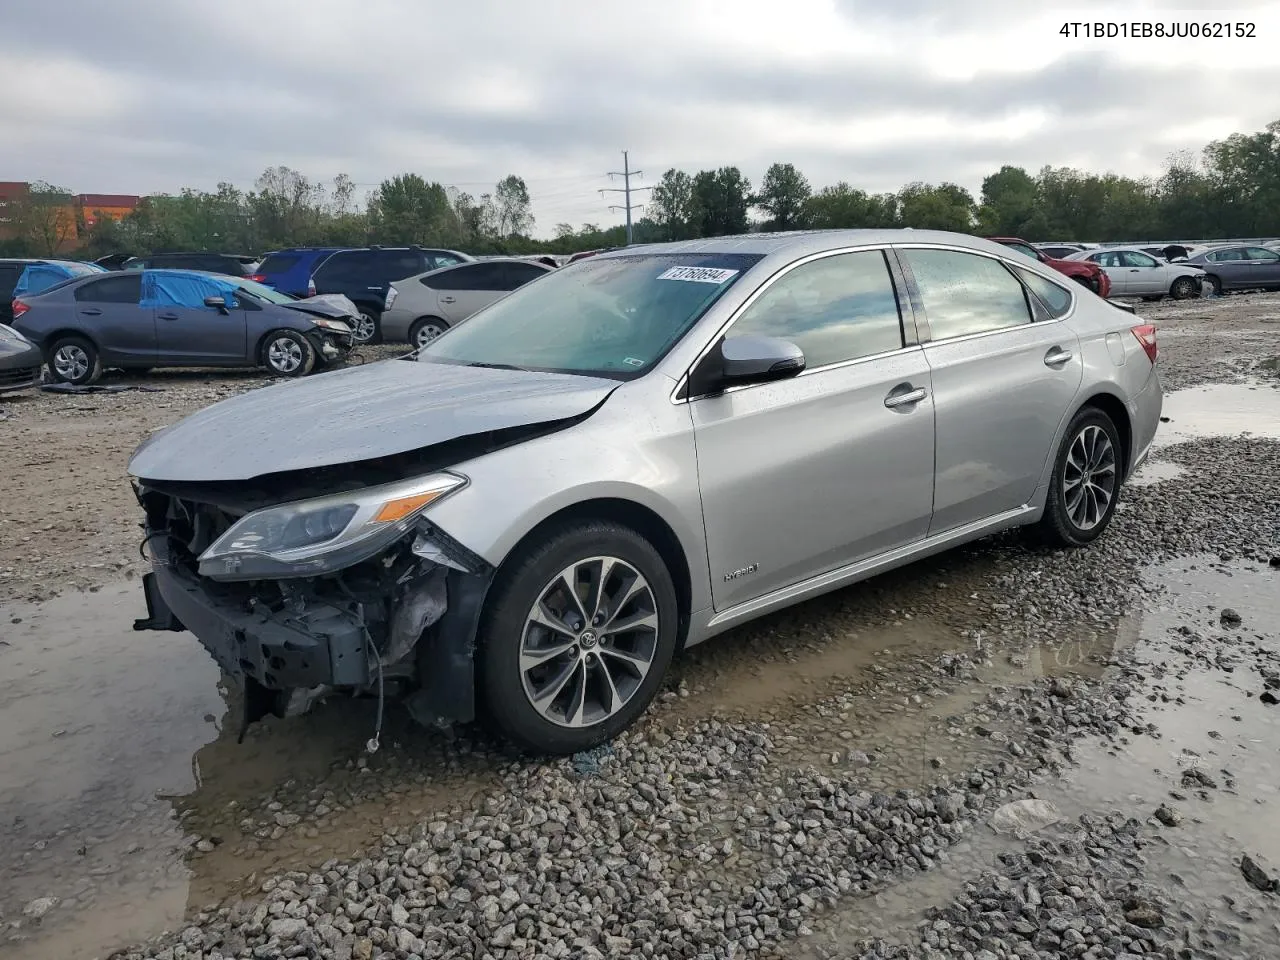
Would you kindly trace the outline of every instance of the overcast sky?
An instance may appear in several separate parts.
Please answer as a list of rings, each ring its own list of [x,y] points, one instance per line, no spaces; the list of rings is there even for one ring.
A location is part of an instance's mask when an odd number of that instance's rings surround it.
[[[348,172],[364,193],[385,177],[409,170],[478,194],[511,171],[527,179],[539,233],[546,236],[558,222],[620,223],[600,194],[626,147],[649,185],[666,169],[737,165],[756,184],[770,161],[793,161],[817,187],[843,179],[869,190],[892,190],[911,180],[960,182],[977,193],[983,176],[1005,163],[1069,165],[1138,175],[1156,173],[1169,153],[1280,119],[1280,4],[1273,2],[1074,2],[1047,14],[1031,0],[536,0],[6,0],[0,22],[5,48],[0,71],[0,180],[47,180],[76,192],[151,193],[230,182],[247,189],[265,166],[285,163],[320,181]],[[1118,17],[1255,21],[1257,39],[1087,41],[1058,35],[1063,22]]]

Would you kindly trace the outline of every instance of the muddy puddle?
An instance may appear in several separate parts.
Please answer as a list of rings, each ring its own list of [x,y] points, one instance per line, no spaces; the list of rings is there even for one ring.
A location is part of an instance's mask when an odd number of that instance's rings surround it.
[[[1156,448],[1194,439],[1222,436],[1247,436],[1269,439],[1280,439],[1280,390],[1273,384],[1246,383],[1242,384],[1213,384],[1171,392],[1165,395],[1161,423],[1155,439]]]
[[[136,583],[63,597],[35,606],[6,605],[0,633],[0,955],[35,960],[72,960],[101,956],[110,949],[182,927],[184,917],[254,881],[264,870],[357,855],[385,833],[398,833],[428,811],[472,803],[491,775],[490,763],[451,748],[442,736],[421,731],[397,711],[388,714],[380,753],[366,759],[361,748],[375,724],[373,702],[334,702],[308,716],[260,723],[239,745],[235,702],[216,667],[187,634],[132,631],[132,620],[143,613]],[[58,898],[38,925],[23,924],[28,940],[6,943],[5,927],[37,898]]]
[[[1230,913],[1241,938],[1233,947],[1250,955],[1273,956],[1280,941],[1280,929],[1272,916],[1249,909],[1247,902],[1255,893],[1243,880],[1239,864],[1244,853],[1275,870],[1280,864],[1280,708],[1261,699],[1268,686],[1257,662],[1275,664],[1270,655],[1280,653],[1280,570],[1256,564],[1228,564],[1206,557],[1162,565],[1146,572],[1153,599],[1119,624],[1108,649],[1090,648],[1084,661],[1060,664],[1068,674],[1087,662],[1086,672],[1097,675],[1113,655],[1129,647],[1144,681],[1134,700],[1143,705],[1138,722],[1155,724],[1159,736],[1133,736],[1121,748],[1089,738],[1075,744],[1072,763],[1059,777],[1035,784],[1034,795],[1055,804],[1065,821],[1048,832],[1066,834],[1079,815],[1119,813],[1150,824],[1155,840],[1144,848],[1145,874],[1211,930],[1217,921],[1212,913]],[[1008,851],[1023,849],[1018,839],[997,834],[984,824],[950,850],[937,869],[913,876],[873,896],[854,900],[818,925],[816,943],[837,945],[869,937],[909,945],[930,908],[945,906]],[[1161,804],[1176,811],[1183,821],[1175,827],[1160,826],[1152,817]],[[1220,619],[1225,607],[1238,612],[1243,623],[1227,626]],[[1226,634],[1243,636],[1244,644],[1220,644]],[[1212,787],[1183,776],[1206,776]],[[801,951],[801,958],[827,954]]]

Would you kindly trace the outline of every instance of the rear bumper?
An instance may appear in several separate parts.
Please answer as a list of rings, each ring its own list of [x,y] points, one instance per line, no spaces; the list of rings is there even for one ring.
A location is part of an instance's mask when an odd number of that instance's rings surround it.
[[[398,310],[394,308],[383,312],[380,319],[380,330],[384,341],[401,342],[408,342],[410,328],[416,317],[408,312]]]
[[[149,619],[135,622],[135,629],[189,629],[227,674],[252,678],[270,691],[320,686],[351,687],[366,685],[370,677],[362,621],[354,613],[323,603],[308,604],[300,613],[271,612],[260,605],[250,609],[216,596],[197,578],[158,562],[142,581]]]
[[[1150,374],[1141,391],[1129,401],[1129,405],[1132,427],[1133,448],[1130,458],[1130,463],[1126,478],[1144,462],[1149,454],[1159,426],[1163,403],[1163,389],[1159,374],[1158,363],[1152,366]],[[1139,359],[1146,360],[1140,353]]]

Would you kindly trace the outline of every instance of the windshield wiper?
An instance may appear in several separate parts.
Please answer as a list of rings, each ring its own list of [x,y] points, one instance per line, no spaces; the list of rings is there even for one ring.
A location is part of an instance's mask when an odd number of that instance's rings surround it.
[[[525,371],[525,368],[515,365],[503,363],[479,362],[471,362],[466,365],[472,367],[518,371]]]

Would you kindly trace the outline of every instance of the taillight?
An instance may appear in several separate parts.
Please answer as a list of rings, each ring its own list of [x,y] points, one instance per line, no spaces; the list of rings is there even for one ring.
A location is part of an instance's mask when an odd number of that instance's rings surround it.
[[[15,320],[24,314],[29,310],[29,305],[20,299],[13,299],[11,305],[12,315]]]
[[[255,282],[262,283],[266,283],[267,279],[266,275],[260,274],[252,274],[247,277],[247,279]]]
[[[1157,336],[1157,327],[1153,324],[1145,324],[1132,327],[1131,331],[1139,341],[1153,365],[1157,360],[1158,353]]]
[[[308,282],[307,293],[309,297],[316,295],[316,286],[313,278],[310,278]]]

